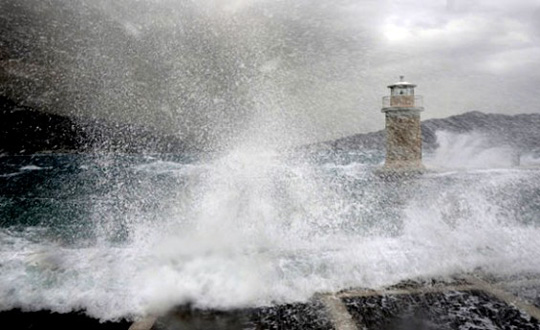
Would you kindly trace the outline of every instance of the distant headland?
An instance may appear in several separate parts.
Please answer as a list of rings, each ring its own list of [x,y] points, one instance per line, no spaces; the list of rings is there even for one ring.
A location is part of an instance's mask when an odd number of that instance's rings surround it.
[[[197,146],[193,146],[178,136],[168,135],[151,128],[124,123],[113,123],[98,119],[75,118],[38,111],[29,107],[21,106],[0,95],[0,154],[9,155],[45,153],[79,153],[101,151],[127,153],[177,153],[197,151]],[[423,150],[432,150],[438,147],[435,132],[442,130],[457,133],[479,132],[486,135],[493,144],[510,146],[525,151],[538,151],[540,147],[540,113],[511,115],[489,114],[473,111],[462,114],[439,119],[431,119],[422,121]],[[354,135],[334,140],[305,145],[300,148],[306,150],[333,149],[338,150],[355,150],[364,149],[383,150],[385,145],[385,130]]]
[[[438,147],[436,131],[444,131],[461,134],[476,132],[486,136],[492,145],[507,146],[526,152],[531,151],[540,152],[540,113],[510,115],[487,113],[473,111],[445,118],[429,119],[421,122],[422,137],[424,150],[431,151]],[[301,147],[307,150],[329,149],[350,151],[362,149],[381,150],[385,149],[385,129],[374,132],[358,134],[333,140],[311,144]]]
[[[19,105],[0,95],[0,154],[15,155],[25,155],[39,153],[79,153],[90,152],[149,153],[177,153],[193,150],[194,147],[188,145],[177,136],[163,134],[155,129],[131,124],[108,122],[102,119],[69,117],[40,111],[26,106]]]

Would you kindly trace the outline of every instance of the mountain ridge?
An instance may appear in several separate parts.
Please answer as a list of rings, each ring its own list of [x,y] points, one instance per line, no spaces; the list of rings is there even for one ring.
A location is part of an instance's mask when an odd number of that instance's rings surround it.
[[[109,122],[102,119],[72,117],[40,111],[30,107],[18,104],[7,98],[0,96],[0,155],[20,155],[40,153],[78,153],[91,152],[148,153],[156,152],[167,153],[187,152],[195,150],[194,146],[190,146],[178,136],[163,133],[151,128],[127,123]]]
[[[148,127],[89,118],[77,118],[42,112],[32,108],[18,104],[7,98],[0,96],[0,154],[67,153],[93,152],[150,153],[177,153],[203,151],[178,135],[168,135]],[[424,120],[421,124],[424,150],[434,150],[438,145],[436,131],[446,131],[456,133],[480,133],[488,137],[487,141],[493,145],[505,145],[525,151],[540,151],[540,113],[509,115],[473,111],[448,117]],[[307,150],[329,149],[342,150],[374,149],[385,150],[385,129],[374,132],[363,133],[332,140],[304,145],[294,149]]]
[[[491,145],[505,145],[522,150],[536,150],[540,148],[540,113],[531,113],[510,115],[491,113],[485,113],[478,111],[472,111],[443,118],[428,119],[421,122],[423,149],[428,150],[434,150],[438,145],[436,131],[444,131],[461,134],[476,132],[486,136]],[[312,150],[321,149],[350,150],[366,149],[381,150],[385,148],[385,129],[367,133],[361,133],[332,140],[305,145],[302,149]]]

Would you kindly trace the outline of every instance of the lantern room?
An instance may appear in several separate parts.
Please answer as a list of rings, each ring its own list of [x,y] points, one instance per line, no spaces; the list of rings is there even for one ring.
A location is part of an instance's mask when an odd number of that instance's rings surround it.
[[[391,89],[389,107],[416,107],[415,100],[414,89],[417,85],[404,81],[404,76],[400,76],[400,81],[388,86],[389,89]]]

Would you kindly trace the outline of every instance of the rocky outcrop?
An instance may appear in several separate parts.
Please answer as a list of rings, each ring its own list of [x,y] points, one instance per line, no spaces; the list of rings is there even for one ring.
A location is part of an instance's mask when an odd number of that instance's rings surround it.
[[[166,135],[154,129],[131,124],[110,122],[100,119],[69,117],[39,111],[29,107],[19,105],[8,99],[0,96],[0,154],[66,153],[93,152],[154,153],[180,153],[190,149],[178,136]]]
[[[0,153],[5,154],[29,154],[41,152],[70,152],[79,151],[84,149],[84,141],[88,139],[82,128],[69,118],[61,116],[37,111],[28,107],[20,106],[5,98],[0,97]]]

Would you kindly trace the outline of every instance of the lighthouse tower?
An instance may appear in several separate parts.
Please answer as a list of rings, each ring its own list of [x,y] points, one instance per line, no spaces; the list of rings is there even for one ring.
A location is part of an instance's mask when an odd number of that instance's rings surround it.
[[[405,81],[403,76],[400,76],[400,81],[388,86],[390,90],[390,96],[383,97],[383,105],[382,112],[385,113],[386,121],[386,156],[384,170],[397,171],[422,171],[423,167],[422,162],[422,146],[420,116],[420,112],[424,110],[422,102],[422,97],[414,94],[415,85]]]

